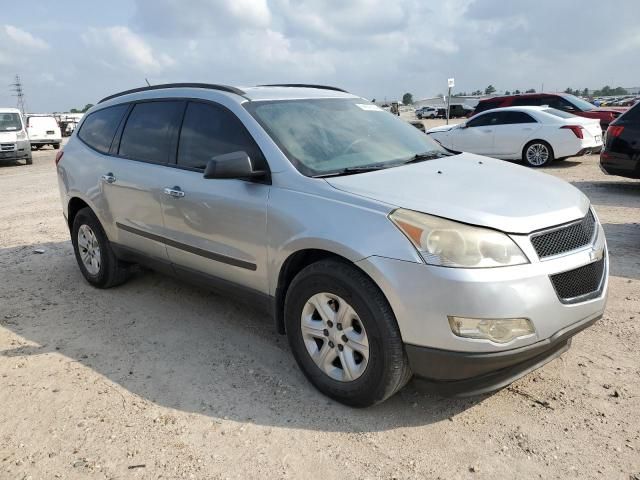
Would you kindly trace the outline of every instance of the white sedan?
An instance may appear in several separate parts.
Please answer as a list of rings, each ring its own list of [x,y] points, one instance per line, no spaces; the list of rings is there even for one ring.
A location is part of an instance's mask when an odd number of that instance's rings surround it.
[[[503,159],[522,160],[532,167],[541,167],[548,164],[555,159],[562,159],[599,151],[602,146],[602,133],[599,120],[580,117],[550,107],[525,106],[500,108],[485,111],[460,124],[437,127],[430,129],[426,132],[442,145],[451,150],[468,152]]]

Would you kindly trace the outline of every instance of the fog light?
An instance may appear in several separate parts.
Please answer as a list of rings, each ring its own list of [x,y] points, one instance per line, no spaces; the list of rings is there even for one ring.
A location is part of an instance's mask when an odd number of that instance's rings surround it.
[[[489,340],[496,343],[507,343],[517,338],[524,337],[535,333],[535,329],[531,321],[525,318],[497,319],[480,319],[452,316],[448,317],[451,330],[457,336],[467,338]]]

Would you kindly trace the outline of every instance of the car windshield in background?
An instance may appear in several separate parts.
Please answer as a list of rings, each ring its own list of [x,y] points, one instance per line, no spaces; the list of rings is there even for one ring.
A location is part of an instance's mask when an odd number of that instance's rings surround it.
[[[17,131],[22,129],[22,125],[21,123],[19,114],[15,113],[3,113],[5,114],[0,113],[0,131],[4,132],[11,131]]]
[[[265,129],[299,171],[308,176],[319,176],[331,174],[352,173],[395,166],[411,161],[426,160],[449,154],[446,150],[419,130],[363,99],[299,99],[301,100],[259,101],[246,103],[245,107]]]
[[[573,95],[568,95],[564,98],[568,101],[579,108],[580,110],[584,111],[588,111],[592,110],[597,107],[592,104]]]
[[[574,117],[576,116],[572,114],[567,112],[552,108],[542,109],[543,112],[565,119],[569,118]]]

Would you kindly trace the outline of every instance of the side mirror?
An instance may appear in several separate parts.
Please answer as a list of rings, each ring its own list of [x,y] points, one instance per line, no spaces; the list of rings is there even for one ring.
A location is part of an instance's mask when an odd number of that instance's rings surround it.
[[[458,128],[463,129],[468,128],[467,123],[465,122],[458,124]]]
[[[215,156],[208,161],[204,173],[204,179],[244,179],[262,177],[266,174],[264,171],[255,169],[252,161],[248,154],[244,151],[236,151],[231,153]]]

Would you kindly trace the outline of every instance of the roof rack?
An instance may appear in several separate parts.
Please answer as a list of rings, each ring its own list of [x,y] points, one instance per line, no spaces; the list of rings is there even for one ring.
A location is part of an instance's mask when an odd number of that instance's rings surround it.
[[[240,95],[244,95],[245,92],[235,87],[223,85],[200,83],[172,83],[168,84],[161,84],[136,88],[120,92],[106,97],[97,102],[101,103],[114,98],[125,95],[135,93],[159,89],[178,88],[199,88],[223,91]]]
[[[260,87],[281,87],[304,88],[309,88],[329,90],[342,92],[349,93],[345,90],[337,87],[323,85],[311,84],[301,84],[291,83],[289,84],[271,84],[257,85]]]

